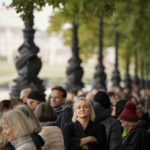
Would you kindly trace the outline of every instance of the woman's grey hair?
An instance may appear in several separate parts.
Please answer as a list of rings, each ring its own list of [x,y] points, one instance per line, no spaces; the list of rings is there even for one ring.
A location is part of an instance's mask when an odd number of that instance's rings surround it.
[[[75,122],[78,120],[77,117],[76,110],[75,112],[77,105],[77,103],[80,101],[85,101],[89,107],[91,111],[90,118],[91,121],[94,121],[95,119],[95,113],[92,105],[91,102],[84,97],[80,97],[74,102],[73,109],[74,113],[73,114],[72,121]]]
[[[17,139],[24,136],[29,135],[32,133],[33,133],[32,124],[27,117],[22,111],[15,109],[13,110],[11,110],[3,114],[2,118],[1,119],[1,123],[3,122],[7,123],[9,127],[11,127],[14,131],[15,138]]]
[[[23,112],[28,119],[28,123],[29,121],[31,125],[30,127],[33,133],[34,132],[39,133],[41,131],[41,127],[39,122],[35,115],[34,114],[33,110],[30,109],[29,106],[28,106],[24,104],[18,106],[17,105],[16,110],[21,111]]]
[[[127,124],[132,128],[136,127],[139,123],[139,121],[135,122],[133,122],[123,121],[127,123],[125,124]]]

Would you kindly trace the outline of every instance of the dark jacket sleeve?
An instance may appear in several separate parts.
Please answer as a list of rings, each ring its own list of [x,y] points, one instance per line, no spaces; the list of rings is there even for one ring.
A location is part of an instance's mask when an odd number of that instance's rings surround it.
[[[95,136],[97,140],[97,142],[91,142],[87,144],[90,150],[105,150],[106,146],[106,134],[104,125],[100,124],[95,124],[94,127],[95,132],[93,136]]]
[[[127,136],[123,138],[122,149],[123,150],[149,150],[150,148],[150,138],[149,133],[144,130],[146,129],[135,129],[134,131],[134,129],[130,131],[128,135],[127,133]]]
[[[119,149],[121,148],[122,140],[121,130],[121,126],[118,120],[114,120],[112,125],[111,128],[110,139],[109,143],[110,147],[110,150],[114,150]]]
[[[110,150],[120,150],[121,148],[122,141],[121,128],[120,122],[116,119],[112,117],[107,118],[106,120],[102,121],[102,124],[104,124],[106,132],[107,138],[107,147],[106,145],[107,148],[105,149]]]
[[[57,124],[61,129],[63,133],[64,128],[64,125],[67,123],[72,122],[72,110],[68,108],[59,113],[57,121]]]
[[[65,149],[66,150],[79,150],[80,148],[80,138],[77,138],[73,136],[74,132],[74,128],[73,123],[69,123],[65,124],[63,132],[64,137]]]

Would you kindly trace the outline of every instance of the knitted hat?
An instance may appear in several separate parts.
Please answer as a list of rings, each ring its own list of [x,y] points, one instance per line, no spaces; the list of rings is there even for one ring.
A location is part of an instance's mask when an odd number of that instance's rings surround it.
[[[139,120],[136,110],[136,106],[133,102],[129,101],[127,102],[126,102],[125,106],[119,117],[120,119],[121,120],[129,122],[137,122]]]
[[[94,98],[94,102],[95,101],[101,104],[101,106],[105,108],[106,109],[108,109],[109,108],[111,103],[109,97],[106,93],[107,92],[100,91],[98,92],[97,92]]]
[[[31,92],[30,92],[28,96],[27,97],[27,98],[39,101],[40,102],[45,102],[46,100],[45,99],[45,95],[43,94],[38,93],[40,92],[33,91]]]

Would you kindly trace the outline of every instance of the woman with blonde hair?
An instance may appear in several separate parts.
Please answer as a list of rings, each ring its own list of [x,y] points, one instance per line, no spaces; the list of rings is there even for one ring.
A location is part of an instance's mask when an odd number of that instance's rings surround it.
[[[31,130],[35,133],[39,133],[41,131],[41,127],[39,122],[34,114],[33,110],[30,110],[32,109],[28,106],[24,104],[18,106],[17,105],[16,110],[21,111],[23,112],[28,119],[29,123],[31,123],[31,127],[30,125]]]
[[[66,150],[100,150],[98,149],[104,150],[106,145],[106,135],[104,126],[102,124],[98,124],[94,122],[95,116],[95,114],[92,106],[90,102],[91,101],[86,100],[86,98],[85,97],[81,97],[75,101],[73,108],[74,112],[72,120],[74,122],[66,124],[65,123],[64,134],[63,132],[64,137],[65,145]]]
[[[31,132],[31,136],[36,146],[37,150],[41,150],[43,148],[40,148],[44,145],[44,141],[43,139],[39,134],[41,130],[41,127],[40,122],[39,122],[34,114],[33,110],[30,109],[30,107],[24,104],[18,106],[17,105],[16,110],[23,112],[28,119],[28,123],[30,124],[29,127],[30,125],[30,129],[32,133]]]
[[[24,113],[23,112],[16,109],[12,110],[11,110],[3,114],[3,115],[1,119],[2,132],[3,134],[12,145],[14,146],[15,150],[37,150],[37,148],[31,136],[32,132],[33,134],[33,129],[31,127],[31,123]]]
[[[0,126],[0,150],[15,150],[13,146],[9,143],[7,139],[2,133],[2,129]]]
[[[3,135],[2,130],[1,124],[0,126],[0,150],[14,150],[14,147],[9,143],[11,142],[8,142],[7,138]],[[11,102],[10,100],[3,100],[1,101],[0,102],[0,119],[2,117],[3,113],[4,113],[12,109]]]

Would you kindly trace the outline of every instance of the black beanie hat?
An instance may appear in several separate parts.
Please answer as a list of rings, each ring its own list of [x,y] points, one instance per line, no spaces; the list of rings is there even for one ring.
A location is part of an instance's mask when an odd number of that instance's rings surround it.
[[[95,101],[101,104],[101,106],[105,108],[106,109],[108,109],[109,108],[111,103],[109,97],[106,93],[107,92],[100,91],[98,92],[97,92],[94,98],[94,102]]]
[[[40,102],[45,102],[46,100],[45,99],[45,95],[43,94],[38,93],[40,92],[33,91],[31,92],[30,92],[28,96],[27,97],[27,98],[39,101]]]
[[[121,112],[122,112],[127,101],[128,100],[123,99],[119,100],[116,104],[116,115],[118,118]]]

